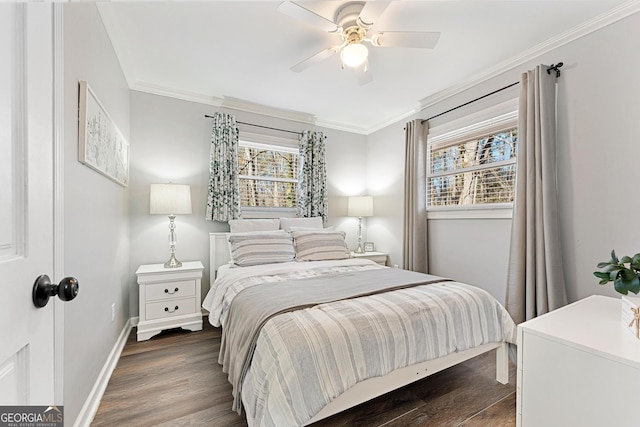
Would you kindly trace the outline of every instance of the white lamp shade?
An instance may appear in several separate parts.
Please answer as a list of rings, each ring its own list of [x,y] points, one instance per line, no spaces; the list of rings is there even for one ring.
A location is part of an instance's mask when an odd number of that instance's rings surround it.
[[[359,43],[352,43],[342,48],[340,55],[342,62],[346,65],[350,67],[357,67],[361,65],[367,59],[368,55],[368,51],[367,47]]]
[[[150,214],[164,214],[168,215],[187,214],[192,214],[190,186],[177,184],[151,184],[150,189]]]
[[[368,217],[373,216],[373,198],[370,196],[353,196],[348,198],[348,216],[361,217]]]

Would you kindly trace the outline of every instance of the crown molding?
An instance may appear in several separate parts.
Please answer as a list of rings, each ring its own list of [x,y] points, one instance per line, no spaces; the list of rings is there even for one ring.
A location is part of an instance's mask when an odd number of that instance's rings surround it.
[[[219,107],[222,106],[224,99],[216,96],[208,96],[203,94],[176,89],[154,84],[139,81],[130,86],[131,90],[153,94],[168,97]]]
[[[542,55],[605,27],[634,14],[640,12],[640,0],[630,0],[573,28],[547,40],[519,54],[465,80],[455,85],[427,97],[419,101],[420,110],[436,104],[448,98],[471,88],[500,74],[511,70]]]
[[[280,119],[315,125],[316,123],[316,117],[312,114],[274,107],[231,97],[224,97],[221,107],[231,109],[238,111],[243,111],[267,116]]]
[[[422,108],[419,103],[415,108],[406,112],[388,119],[373,126],[367,129],[365,135],[368,135],[378,131],[396,123],[400,121],[408,118],[419,112]]]
[[[315,124],[317,126],[335,130],[340,131],[350,132],[355,134],[368,135],[369,131],[369,128],[359,126],[345,123],[318,119]]]

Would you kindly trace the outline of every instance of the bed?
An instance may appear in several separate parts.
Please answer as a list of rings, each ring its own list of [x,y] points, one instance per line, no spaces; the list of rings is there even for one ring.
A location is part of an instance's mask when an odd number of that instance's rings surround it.
[[[443,278],[384,267],[365,259],[322,259],[307,261],[290,260],[291,254],[278,250],[271,251],[279,261],[272,263],[252,262],[239,268],[230,263],[229,233],[210,233],[210,260],[212,284],[202,306],[209,311],[209,323],[223,329],[219,360],[233,387],[234,401],[232,410],[245,412],[249,426],[293,426],[310,424],[496,348],[496,380],[504,384],[508,383],[508,345],[515,342],[515,325],[504,308],[486,292],[470,285]],[[304,231],[292,231],[281,236],[306,235]],[[248,234],[237,239],[252,241],[257,235]]]

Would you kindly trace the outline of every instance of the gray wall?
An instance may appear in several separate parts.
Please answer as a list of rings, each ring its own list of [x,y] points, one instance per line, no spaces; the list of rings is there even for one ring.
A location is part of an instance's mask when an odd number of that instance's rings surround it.
[[[168,260],[168,218],[164,215],[149,215],[149,184],[154,183],[172,182],[191,185],[193,211],[192,215],[184,215],[176,217],[177,247],[177,256],[180,261],[201,260],[205,267],[202,290],[203,295],[208,291],[210,274],[208,233],[214,231],[228,231],[228,224],[205,220],[212,121],[203,115],[225,110],[212,106],[135,91],[131,91],[131,138],[132,142],[130,171],[131,235],[131,259],[128,279],[130,286],[130,316],[138,316],[138,289],[134,272],[141,264],[160,263]],[[348,232],[348,243],[355,245],[357,229],[356,219],[346,218],[346,197],[364,192],[366,179],[365,136],[327,129],[316,128],[327,134],[327,166],[329,201],[329,224]],[[240,121],[295,131],[313,129],[313,126],[239,111],[227,110]],[[241,130],[257,133],[264,130],[241,126]],[[283,134],[270,132],[277,136]]]
[[[569,299],[573,301],[592,294],[617,295],[610,286],[600,287],[592,274],[598,261],[607,260],[611,249],[615,248],[620,255],[640,252],[640,233],[635,225],[640,207],[640,200],[633,189],[638,181],[638,150],[640,146],[640,128],[637,123],[640,112],[640,82],[635,74],[640,64],[640,14],[636,14],[567,44],[422,111],[415,117],[426,118],[518,80],[522,72],[540,63],[565,62],[558,86],[558,148],[559,218],[565,270]],[[505,295],[510,229],[510,220],[429,220],[430,272],[470,282],[488,290],[503,302]],[[398,171],[403,171],[404,153],[403,121],[367,136],[367,161],[368,183],[377,200],[384,200],[386,208],[371,221],[370,238],[390,252],[393,263],[400,263],[402,258],[402,222],[403,184]],[[440,118],[433,125],[473,112],[488,103],[483,101]],[[490,100],[497,103],[508,95],[502,94]]]
[[[65,305],[64,382],[64,403],[66,420],[75,420],[108,356],[130,315],[128,282],[129,260],[129,227],[128,190],[78,162],[77,158],[78,136],[78,80],[86,80],[92,88],[125,137],[129,138],[129,90],[94,3],[67,3],[63,9],[64,29],[64,100],[65,104],[64,135],[64,274],[77,277],[80,284],[79,296],[72,302]],[[115,303],[116,312],[115,321],[111,320],[111,303]]]

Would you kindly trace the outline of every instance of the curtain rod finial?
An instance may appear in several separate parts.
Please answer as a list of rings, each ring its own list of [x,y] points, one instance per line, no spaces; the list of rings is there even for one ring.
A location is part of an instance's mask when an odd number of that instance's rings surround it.
[[[554,70],[556,73],[556,77],[560,77],[561,74],[560,69],[564,64],[562,63],[564,62],[560,62],[556,64],[552,64],[547,70],[547,74],[551,74],[551,70]]]

